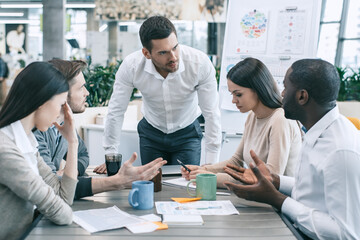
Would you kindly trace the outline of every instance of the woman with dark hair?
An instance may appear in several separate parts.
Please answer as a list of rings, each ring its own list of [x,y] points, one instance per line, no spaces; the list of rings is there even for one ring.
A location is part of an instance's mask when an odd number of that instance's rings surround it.
[[[212,165],[206,165],[201,167],[190,165],[186,166],[191,170],[191,174],[182,167],[182,174],[186,179],[195,178],[196,174],[208,172],[217,173],[218,183],[218,187],[225,187],[222,182],[229,181],[235,181],[231,176],[224,172],[224,167],[228,164],[239,166],[248,165],[252,160],[250,154],[250,150],[254,150],[265,163],[267,167],[271,172],[283,175],[293,176],[297,159],[301,146],[301,134],[299,126],[295,121],[286,119],[282,107],[280,93],[271,74],[265,65],[259,60],[252,58],[247,58],[237,64],[227,73],[227,79],[228,89],[233,96],[233,102],[242,113],[250,112],[246,120],[244,133],[239,146],[234,155],[228,160]]]
[[[50,64],[45,62],[34,62],[27,66],[16,78],[0,112],[0,211],[4,220],[0,226],[0,239],[18,239],[30,225],[33,219],[35,208],[46,217],[56,224],[70,224],[72,220],[72,211],[70,207],[72,203],[77,182],[77,151],[78,141],[72,118],[72,113],[66,102],[69,86],[63,75]],[[37,142],[32,132],[35,128],[45,132],[53,123],[69,143],[65,169],[63,177],[59,178],[53,173],[40,156],[37,149]],[[63,125],[56,124],[56,120],[62,109],[65,121]]]

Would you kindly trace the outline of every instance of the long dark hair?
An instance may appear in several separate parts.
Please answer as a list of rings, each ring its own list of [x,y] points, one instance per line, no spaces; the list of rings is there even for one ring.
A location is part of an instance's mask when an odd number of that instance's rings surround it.
[[[33,62],[21,71],[15,79],[3,106],[0,112],[0,128],[8,125],[29,115],[55,95],[69,91],[69,86],[64,76],[55,68],[50,63],[44,62]]]
[[[267,68],[260,60],[253,58],[247,58],[233,66],[230,70],[227,75],[227,79],[240,86],[251,89],[255,91],[262,104],[270,108],[281,108],[282,104],[280,93],[276,85],[276,83],[271,74]]]

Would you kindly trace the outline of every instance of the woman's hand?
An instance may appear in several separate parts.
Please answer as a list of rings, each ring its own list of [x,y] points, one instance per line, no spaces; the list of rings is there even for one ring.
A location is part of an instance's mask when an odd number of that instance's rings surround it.
[[[189,181],[191,179],[196,179],[196,175],[202,173],[213,173],[206,170],[205,167],[194,165],[186,165],[187,168],[191,171],[190,173],[183,167],[181,167],[181,171],[182,177]]]
[[[77,179],[78,173],[78,138],[76,133],[74,120],[72,111],[70,107],[66,102],[62,107],[62,110],[64,114],[64,123],[61,125],[55,122],[54,124],[57,128],[62,136],[68,141],[68,149],[66,157],[66,164],[64,170],[64,174],[73,179]]]
[[[78,140],[76,132],[74,119],[72,111],[68,103],[66,103],[62,106],[62,110],[64,114],[64,123],[61,125],[60,125],[56,122],[54,122],[54,124],[57,128],[62,136],[67,140],[69,144],[73,143],[78,144]]]

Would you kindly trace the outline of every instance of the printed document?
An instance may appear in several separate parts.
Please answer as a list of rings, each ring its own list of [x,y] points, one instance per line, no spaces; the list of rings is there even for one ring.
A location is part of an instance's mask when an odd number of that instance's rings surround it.
[[[163,201],[155,202],[156,209],[158,214],[182,215],[225,215],[240,214],[229,199],[225,201],[200,201],[185,203],[181,203],[169,201]]]

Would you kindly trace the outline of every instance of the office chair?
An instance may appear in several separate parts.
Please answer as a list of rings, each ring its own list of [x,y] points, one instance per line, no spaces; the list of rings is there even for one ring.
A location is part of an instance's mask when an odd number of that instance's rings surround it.
[[[359,131],[360,129],[360,119],[353,117],[347,117],[355,126]]]

